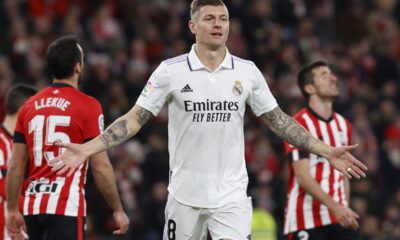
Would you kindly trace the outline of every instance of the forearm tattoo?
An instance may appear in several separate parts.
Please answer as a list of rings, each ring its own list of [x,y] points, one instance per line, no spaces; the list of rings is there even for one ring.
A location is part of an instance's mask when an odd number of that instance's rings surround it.
[[[118,143],[122,142],[128,138],[129,138],[127,124],[127,120],[119,120],[113,124],[102,134],[100,138],[101,140],[107,147],[111,145],[113,142]]]
[[[137,113],[137,119],[138,123],[142,126],[148,121],[152,114],[151,113],[151,112],[143,108],[140,108]]]
[[[300,147],[306,150],[310,150],[310,142],[311,136],[309,132],[292,118],[285,113],[278,107],[264,114],[263,113],[262,117],[267,123],[273,132],[278,136],[283,139],[288,141],[292,145]]]

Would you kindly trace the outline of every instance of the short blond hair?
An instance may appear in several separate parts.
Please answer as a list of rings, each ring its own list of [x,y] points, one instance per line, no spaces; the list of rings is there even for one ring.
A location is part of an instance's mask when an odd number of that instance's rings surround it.
[[[194,17],[203,6],[225,6],[224,2],[221,0],[193,0],[191,4],[190,12],[191,18],[192,20]]]

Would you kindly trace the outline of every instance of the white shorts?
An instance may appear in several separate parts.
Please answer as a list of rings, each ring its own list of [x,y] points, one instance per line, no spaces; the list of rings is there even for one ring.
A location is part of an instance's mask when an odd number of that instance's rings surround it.
[[[165,212],[166,216],[166,220],[164,228],[163,240],[207,240],[207,229],[213,240],[227,239],[234,240],[243,240],[250,239],[251,232],[252,206],[251,197],[245,197],[236,201],[231,202],[218,208],[197,208],[182,204],[175,200],[173,197],[169,196]]]

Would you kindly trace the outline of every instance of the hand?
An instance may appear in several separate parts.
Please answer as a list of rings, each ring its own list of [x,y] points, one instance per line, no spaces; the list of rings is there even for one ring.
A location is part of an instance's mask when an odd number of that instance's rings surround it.
[[[368,170],[366,165],[365,165],[354,157],[349,151],[350,151],[354,149],[359,145],[351,145],[349,146],[336,147],[333,150],[327,157],[328,160],[333,167],[342,173],[349,178],[353,176],[357,178],[366,177],[366,175],[364,171]]]
[[[338,222],[342,227],[347,228],[351,228],[355,230],[359,227],[359,225],[357,221],[358,218],[359,220],[359,215],[347,207],[345,207],[339,204],[336,205],[336,206],[332,211],[336,218]]]
[[[76,169],[88,159],[88,157],[80,144],[66,143],[57,142],[56,141],[55,146],[66,148],[65,152],[62,154],[56,157],[49,162],[52,167],[53,165],[52,171],[57,173],[57,175],[61,175],[65,172],[68,171],[67,176],[68,177],[72,175]]]
[[[27,239],[29,238],[27,234],[26,235],[27,230],[26,225],[24,219],[22,215],[19,211],[8,211],[7,216],[6,224],[8,235],[14,240],[22,240]]]
[[[117,227],[117,230],[113,231],[113,234],[119,235],[120,234],[124,234],[127,232],[129,225],[129,219],[126,214],[122,211],[117,211],[113,213],[113,217]]]

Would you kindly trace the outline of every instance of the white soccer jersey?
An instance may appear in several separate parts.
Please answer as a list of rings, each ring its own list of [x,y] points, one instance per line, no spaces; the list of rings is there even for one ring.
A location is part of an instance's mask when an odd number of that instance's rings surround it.
[[[224,59],[220,66],[213,72],[209,71],[201,62],[195,52],[194,45],[189,53],[162,62],[151,76],[137,102],[142,107],[157,115],[166,101],[169,105],[169,125],[170,181],[168,189],[170,194],[179,202],[195,207],[208,208],[218,207],[234,199],[246,194],[248,179],[244,156],[244,141],[243,120],[246,104],[250,105],[253,112],[258,116],[277,107],[276,101],[271,93],[263,76],[253,62],[241,59],[232,55],[227,51]]]

